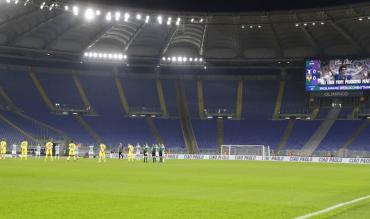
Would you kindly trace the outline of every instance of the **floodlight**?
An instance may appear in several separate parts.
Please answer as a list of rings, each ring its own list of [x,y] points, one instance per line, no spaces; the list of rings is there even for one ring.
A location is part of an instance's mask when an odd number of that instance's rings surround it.
[[[67,5],[65,5],[64,8],[65,11],[69,11],[69,6]]]
[[[97,15],[95,16],[100,16],[101,15],[101,11],[100,10],[96,10],[95,14]]]
[[[93,20],[95,16],[94,12],[91,8],[87,8],[89,9],[86,9],[85,14],[85,19],[89,21]]]
[[[150,16],[147,15],[145,21],[145,23],[148,23],[150,19]]]
[[[46,3],[44,1],[40,6],[41,11],[44,7]],[[10,0],[9,1],[10,3]]]
[[[109,21],[107,22],[111,21],[112,17],[111,16],[111,12],[108,12],[106,15],[106,21]]]
[[[125,13],[124,16],[124,21],[127,22],[130,16],[130,14],[129,13]]]
[[[79,12],[79,7],[77,6],[73,6],[72,10],[74,15],[77,16],[78,16]]]
[[[141,14],[137,14],[136,17],[137,20],[141,20]]]
[[[162,16],[158,16],[157,19],[158,23],[161,24],[162,24],[163,20]]]
[[[116,12],[115,15],[115,20],[118,21],[119,21],[121,14],[120,12]]]

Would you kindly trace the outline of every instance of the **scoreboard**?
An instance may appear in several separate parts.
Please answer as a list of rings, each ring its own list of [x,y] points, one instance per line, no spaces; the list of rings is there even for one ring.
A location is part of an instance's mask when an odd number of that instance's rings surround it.
[[[370,59],[360,59],[356,60],[346,59],[336,59],[332,60],[306,60],[306,91],[310,92],[313,91],[340,91],[363,90],[370,90]]]

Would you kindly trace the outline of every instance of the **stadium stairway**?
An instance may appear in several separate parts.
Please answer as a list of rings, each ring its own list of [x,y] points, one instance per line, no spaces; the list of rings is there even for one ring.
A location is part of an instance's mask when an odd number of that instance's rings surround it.
[[[100,144],[100,143],[104,142],[103,140],[91,126],[84,120],[82,116],[78,115],[74,115],[73,117],[78,121],[81,126],[85,129],[96,142]]]
[[[175,83],[176,83],[176,91],[177,101],[179,112],[180,123],[184,138],[184,141],[189,153],[196,153],[199,151],[198,146],[192,126],[188,108],[187,105],[186,97],[184,89],[182,82],[177,80]]]
[[[116,77],[115,80],[116,87],[119,95],[121,106],[122,104],[123,109],[127,116],[129,113],[129,106],[124,90],[122,86],[122,84],[119,78]]]
[[[241,79],[238,81],[237,90],[237,94],[236,107],[236,111],[235,115],[236,119],[240,120],[242,117],[243,108],[244,90],[244,83],[243,79]]]
[[[199,117],[201,118],[205,118],[205,114],[204,109],[205,109],[204,105],[204,101],[203,86],[202,80],[198,79],[197,82],[197,88],[198,104],[198,109]]]
[[[346,155],[346,151],[348,148],[348,146],[352,144],[364,131],[369,125],[370,121],[369,119],[365,119],[344,143],[342,144],[337,152],[336,156],[345,157]]]
[[[37,90],[45,103],[49,109],[50,111],[54,112],[55,110],[55,108],[47,94],[41,83],[38,79],[35,73],[30,68],[30,73],[29,73],[32,80]]]
[[[159,101],[161,110],[164,117],[168,117],[168,113],[166,105],[166,102],[164,96],[163,88],[162,83],[160,79],[157,79],[156,81],[156,85],[158,96]]]
[[[82,86],[80,81],[77,75],[74,74],[73,76],[73,80],[76,87],[83,103],[86,108],[88,107],[92,110],[91,111],[95,113],[95,111],[90,102],[87,96],[85,91]]]
[[[220,151],[221,151],[221,145],[225,144],[224,143],[224,122],[222,118],[221,119],[217,119],[217,140]]]
[[[321,123],[319,127],[304,146],[303,147],[301,151],[302,155],[311,156],[313,153],[318,147],[322,141],[326,136],[328,133],[341,112],[341,108],[339,108],[335,107],[330,110],[325,120]]]
[[[279,85],[278,94],[276,98],[275,106],[273,115],[273,119],[277,119],[279,117],[279,113],[280,113],[285,89],[286,83],[287,82],[283,79],[282,78]]]
[[[153,118],[149,117],[146,118],[148,124],[151,131],[151,132],[156,140],[157,143],[160,144],[164,144],[164,142],[160,134],[158,129],[157,129],[156,125],[153,120]]]
[[[284,150],[289,138],[290,137],[293,130],[294,126],[296,120],[294,119],[290,119],[287,126],[286,127],[278,145],[277,144],[276,151],[275,149],[277,156],[281,150]]]
[[[60,140],[69,140],[70,138],[62,131],[52,126],[38,120],[28,115],[27,115],[23,112],[15,105],[13,101],[7,93],[1,86],[0,88],[0,96],[3,100],[5,104],[9,106],[13,106],[12,114],[13,113],[14,114],[13,118],[18,117],[17,121],[21,121],[19,119],[23,118],[22,124],[26,122],[26,121],[30,122],[34,125],[38,126],[44,130],[48,133],[54,133],[54,138]],[[20,127],[19,127],[19,128],[23,129]],[[52,136],[47,136],[50,137]]]
[[[33,136],[18,126],[8,119],[1,113],[0,114],[0,120],[1,120],[17,131],[32,143],[37,144],[41,143]]]

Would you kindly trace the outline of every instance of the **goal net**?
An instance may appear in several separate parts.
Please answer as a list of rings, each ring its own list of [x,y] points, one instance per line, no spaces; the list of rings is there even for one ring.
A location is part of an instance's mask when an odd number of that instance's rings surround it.
[[[270,155],[270,150],[269,146],[261,145],[221,145],[221,155],[249,155],[262,156],[262,159],[267,159]]]

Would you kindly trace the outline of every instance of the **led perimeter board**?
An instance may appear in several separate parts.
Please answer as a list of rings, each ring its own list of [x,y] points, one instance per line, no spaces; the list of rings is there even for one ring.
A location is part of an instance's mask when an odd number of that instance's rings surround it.
[[[332,60],[306,60],[306,91],[310,92],[313,91],[340,91],[363,90],[370,90],[370,59],[360,59],[356,60],[344,59],[336,59]]]

